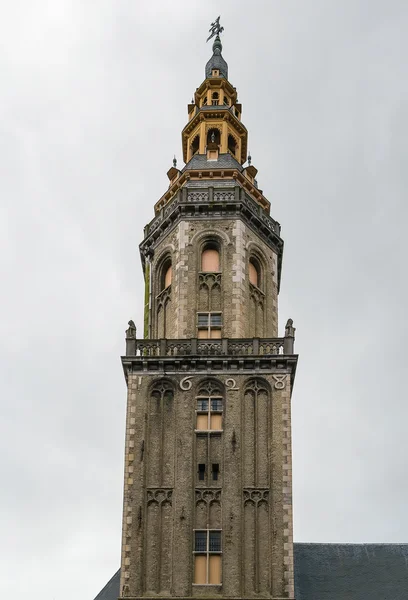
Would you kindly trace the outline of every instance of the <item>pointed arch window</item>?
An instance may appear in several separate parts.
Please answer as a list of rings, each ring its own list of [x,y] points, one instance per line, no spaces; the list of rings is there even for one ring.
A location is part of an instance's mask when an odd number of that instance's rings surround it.
[[[164,287],[166,288],[170,286],[171,285],[172,277],[172,269],[171,264],[167,269],[165,273],[164,280]]]
[[[259,261],[254,257],[251,257],[249,261],[249,279],[250,283],[258,288],[261,288],[262,281],[261,276],[261,269]]]
[[[162,265],[161,271],[160,286],[160,292],[166,289],[171,285],[172,279],[172,265],[171,258],[169,257],[167,258],[166,258]]]

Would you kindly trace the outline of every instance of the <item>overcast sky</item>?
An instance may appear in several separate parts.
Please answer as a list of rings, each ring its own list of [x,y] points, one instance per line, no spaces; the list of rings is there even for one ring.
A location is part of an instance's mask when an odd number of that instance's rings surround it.
[[[280,332],[289,316],[297,328],[296,350],[300,354],[293,399],[293,425],[295,541],[342,542],[408,542],[408,405],[405,387],[407,319],[407,106],[408,4],[406,0],[231,0],[198,2],[183,0],[15,0],[2,3],[0,29],[0,256],[2,290],[0,327],[1,469],[0,520],[0,598],[41,600],[91,600],[119,566],[126,389],[119,358],[124,352],[124,330],[131,317],[142,332],[143,282],[138,249],[143,227],[153,217],[153,206],[168,186],[166,174],[175,153],[181,166],[181,131],[187,119],[187,103],[202,80],[211,49],[205,42],[210,21],[222,13],[224,56],[229,65],[229,80],[237,87],[259,184],[272,205],[271,215],[281,223],[285,247],[280,304]]]

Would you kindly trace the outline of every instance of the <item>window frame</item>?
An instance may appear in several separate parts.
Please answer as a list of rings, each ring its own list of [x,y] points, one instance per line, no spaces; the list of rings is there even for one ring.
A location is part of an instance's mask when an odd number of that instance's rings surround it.
[[[211,467],[212,481],[219,481],[220,473],[220,467],[219,463],[212,463]]]
[[[222,335],[222,326],[223,328],[222,319],[222,311],[197,311],[197,338],[202,339],[221,339]],[[220,324],[212,324],[210,319],[214,316],[220,316]],[[200,315],[202,318],[203,314],[207,316],[207,324],[205,325],[200,324]],[[202,338],[198,335],[199,331],[207,331],[208,337]],[[220,337],[211,337],[211,331],[220,331]]]
[[[262,292],[263,292],[263,270],[262,265],[260,261],[256,255],[250,255],[248,262],[248,280],[250,284]],[[250,264],[255,269],[257,282],[255,285],[250,279]]]
[[[230,133],[228,133],[227,140],[227,148],[228,152],[234,156],[236,156],[236,154],[238,147],[238,142],[234,136]],[[230,148],[230,138],[233,142],[234,144],[234,148],[233,150],[231,146]]]
[[[206,477],[206,464],[204,463],[198,463],[198,467],[197,471],[198,481],[204,481],[205,483]],[[200,469],[200,467],[205,467],[202,469]]]
[[[164,258],[162,258],[158,266],[158,275],[157,284],[159,289],[157,295],[157,297],[161,295],[165,290],[170,290],[171,288],[173,276],[173,264],[172,257],[169,252]],[[166,286],[166,275],[170,269],[170,283]]]
[[[222,529],[215,528],[213,529],[193,529],[194,534],[193,539],[193,553],[194,559],[199,556],[204,556],[206,560],[206,583],[193,583],[193,585],[218,586],[222,586],[222,556],[223,552],[222,547]],[[210,575],[210,556],[219,556],[221,564],[220,573],[220,582],[216,583],[209,583]],[[196,533],[205,533],[205,538],[206,542],[205,546],[206,550],[196,550]],[[215,533],[219,534],[219,550],[211,550],[211,533]],[[196,574],[196,561],[194,567],[194,581]]]
[[[200,144],[200,135],[198,132],[191,141],[191,156],[195,156],[198,152],[199,154]],[[196,140],[198,140],[197,144],[195,144]]]
[[[223,431],[224,398],[219,391],[218,395],[208,394],[200,394],[196,396],[196,427],[195,431],[200,432],[219,432]],[[221,415],[221,429],[211,427],[211,419],[212,415]],[[207,415],[207,428],[204,429],[198,428],[198,421],[197,417],[200,415]],[[208,406],[207,410],[197,408],[199,402],[207,399]],[[221,401],[221,408],[212,409],[212,400]]]
[[[221,266],[221,257],[220,246],[217,242],[207,241],[202,247],[200,252],[199,259],[199,263],[200,273],[222,273]],[[203,258],[206,251],[214,251],[218,253],[218,270],[214,271],[214,270],[209,271],[203,269]]]

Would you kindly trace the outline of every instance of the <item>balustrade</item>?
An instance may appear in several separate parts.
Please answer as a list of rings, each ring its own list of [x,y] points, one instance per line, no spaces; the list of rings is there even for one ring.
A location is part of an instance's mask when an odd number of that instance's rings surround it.
[[[234,338],[214,340],[216,339],[203,339],[193,338],[191,339],[165,339],[155,340],[151,339],[133,340],[133,344],[129,346],[128,356],[134,355],[144,357],[164,357],[187,356],[195,355],[198,356],[209,356],[213,355],[226,356],[257,356],[280,355],[284,355],[285,338],[260,338],[240,339]]]

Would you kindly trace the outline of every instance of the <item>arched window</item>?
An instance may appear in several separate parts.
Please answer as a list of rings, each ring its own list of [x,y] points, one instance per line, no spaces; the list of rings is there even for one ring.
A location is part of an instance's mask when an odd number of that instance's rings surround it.
[[[228,138],[228,151],[235,156],[237,145],[235,138],[231,135],[229,135]]]
[[[249,280],[251,284],[259,288],[261,287],[261,272],[260,265],[257,259],[253,257],[251,257],[249,263]]]
[[[198,134],[193,140],[191,146],[192,155],[194,155],[199,152],[199,145],[200,139]]]
[[[216,246],[212,244],[205,247],[202,253],[201,258],[201,272],[220,272],[220,259],[219,252]]]
[[[160,291],[162,291],[170,286],[172,281],[172,267],[171,258],[169,257],[162,263],[161,274],[160,287]]]
[[[224,105],[230,106],[229,105],[229,100],[227,96],[225,94],[224,97]]]
[[[202,104],[203,106],[207,105],[207,97],[206,95],[203,99]]]
[[[172,277],[172,269],[171,264],[167,269],[165,273],[164,282],[164,287],[166,288],[170,286],[171,285]]]
[[[209,130],[207,134],[207,146],[211,145],[209,144],[214,144],[219,145],[220,143],[220,132],[217,128],[213,128]]]
[[[212,95],[212,105],[218,105],[219,103],[219,96],[218,92],[213,92]]]

